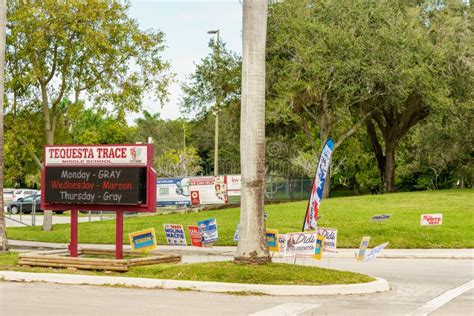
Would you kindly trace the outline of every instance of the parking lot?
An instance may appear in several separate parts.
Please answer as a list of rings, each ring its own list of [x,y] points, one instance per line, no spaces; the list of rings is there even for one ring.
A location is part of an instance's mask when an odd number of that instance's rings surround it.
[[[5,218],[7,227],[14,227],[35,226],[39,226],[43,224],[43,213],[38,214],[34,215],[28,214],[19,214],[13,215],[5,212]],[[79,216],[79,222],[99,221],[102,220],[113,219],[115,218],[113,214],[105,214],[101,216],[100,214],[91,214],[91,217],[86,214],[83,216]],[[68,214],[60,215],[53,214],[53,224],[70,224],[70,217]]]

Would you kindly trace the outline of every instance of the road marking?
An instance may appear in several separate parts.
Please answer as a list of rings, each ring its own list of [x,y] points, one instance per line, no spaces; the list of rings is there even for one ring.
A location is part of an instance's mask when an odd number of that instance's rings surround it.
[[[441,307],[453,299],[474,288],[474,280],[472,280],[456,288],[452,289],[433,299],[425,304],[424,305],[408,315],[408,316],[417,315],[427,315],[433,312]]]
[[[277,306],[248,315],[251,316],[294,316],[299,315],[305,312],[319,307],[319,305],[315,304],[288,303],[284,304],[278,305]]]

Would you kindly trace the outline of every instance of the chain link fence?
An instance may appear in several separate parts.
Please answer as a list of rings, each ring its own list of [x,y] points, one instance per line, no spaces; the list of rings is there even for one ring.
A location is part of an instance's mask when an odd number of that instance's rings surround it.
[[[293,177],[267,176],[265,180],[265,202],[304,200],[308,199],[310,194],[313,180],[305,177]],[[39,208],[39,203],[24,203],[18,201],[10,204],[8,208],[5,205],[5,217],[17,226],[35,226],[42,225],[43,213]],[[107,220],[111,220],[115,219],[115,212],[91,211],[81,211],[79,218],[79,222],[87,222]],[[62,214],[54,214],[54,223],[69,223],[69,212]],[[240,196],[229,196],[228,200],[228,204],[237,206],[240,202]],[[164,209],[173,210],[189,208],[185,206],[171,206]],[[136,216],[136,213],[126,213],[125,216]],[[159,212],[163,211],[161,207]]]
[[[313,180],[308,178],[302,177],[289,177],[267,176],[265,180],[265,201],[285,201],[304,200],[308,199],[311,191],[312,185]],[[229,196],[229,204],[236,204],[240,203],[240,196]]]
[[[312,184],[313,180],[306,178],[291,178],[271,177],[267,177],[265,185],[265,200],[272,201],[280,201],[303,200],[308,199],[310,193],[312,188]]]

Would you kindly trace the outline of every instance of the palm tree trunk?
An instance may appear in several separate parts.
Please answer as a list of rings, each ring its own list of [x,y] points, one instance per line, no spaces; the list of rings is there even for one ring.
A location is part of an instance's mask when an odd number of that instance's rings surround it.
[[[240,141],[242,182],[241,193],[241,206],[239,239],[235,262],[249,264],[262,264],[271,261],[266,242],[264,215],[264,187],[265,165],[265,59],[267,12],[267,0],[244,0],[243,7],[243,54],[242,77],[241,116],[241,134]]]
[[[4,109],[4,86],[5,80],[4,69],[5,61],[6,39],[6,13],[7,9],[6,4],[6,0],[0,0],[0,252],[8,250],[8,245],[6,233],[6,226],[4,214],[3,184],[4,178]]]

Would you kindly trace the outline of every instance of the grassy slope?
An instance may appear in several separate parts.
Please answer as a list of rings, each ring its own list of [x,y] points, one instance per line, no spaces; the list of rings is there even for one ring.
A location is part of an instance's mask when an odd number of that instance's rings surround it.
[[[362,236],[372,236],[370,246],[389,241],[391,248],[474,248],[474,190],[448,190],[446,191],[434,191],[337,198],[328,199],[323,201],[320,212],[321,218],[318,224],[322,227],[338,228],[338,248],[358,247]],[[239,209],[233,209],[210,211],[195,213],[134,217],[125,219],[125,236],[131,232],[151,227],[156,228],[158,243],[165,243],[162,223],[170,223],[189,225],[195,225],[197,221],[212,217],[217,217],[219,236],[218,245],[235,245],[232,240],[234,231],[239,219]],[[281,204],[269,205],[265,207],[268,214],[267,227],[279,229],[280,233],[300,231],[307,203],[303,201]],[[8,238],[15,239],[68,243],[69,237],[69,224],[54,225],[52,232],[42,232],[40,227],[8,228]],[[80,223],[79,228],[79,243],[114,243],[115,233],[115,222],[111,221],[90,223]],[[422,213],[443,213],[443,226],[422,227],[418,224]],[[394,214],[388,221],[380,223],[369,222],[370,218],[378,214]],[[128,244],[128,236],[124,241]]]
[[[260,284],[313,285],[340,284],[348,284],[368,282],[375,280],[368,276],[352,272],[340,271],[315,267],[306,267],[298,265],[280,264],[274,263],[261,266],[248,266],[235,264],[232,262],[213,262],[193,264],[180,264],[176,265],[168,264],[134,267],[125,273],[110,273],[87,271],[73,271],[65,269],[30,268],[18,267],[17,264],[18,260],[17,253],[12,252],[10,253],[0,254],[0,270],[15,270],[31,272],[38,272],[80,274],[137,277],[164,279],[209,281],[220,282]]]

